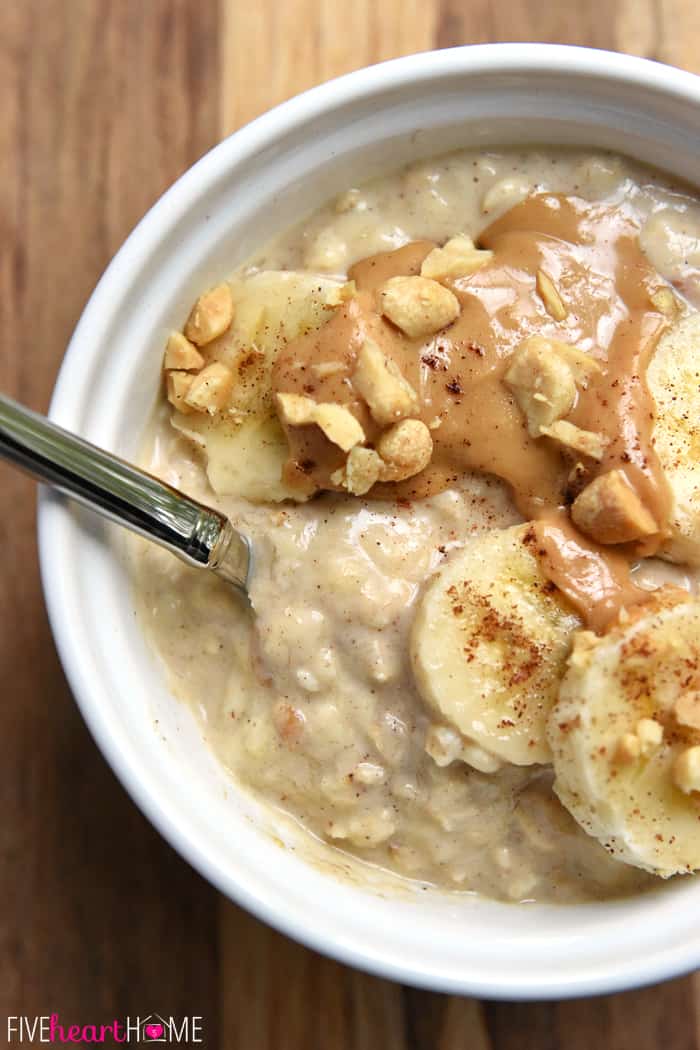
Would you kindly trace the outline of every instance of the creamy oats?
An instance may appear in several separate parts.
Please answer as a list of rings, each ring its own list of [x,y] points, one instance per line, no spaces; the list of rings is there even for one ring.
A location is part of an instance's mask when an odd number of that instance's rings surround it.
[[[198,714],[208,743],[237,780],[332,845],[407,877],[509,900],[583,900],[634,892],[661,876],[699,867],[700,661],[693,640],[694,593],[700,554],[700,465],[690,423],[700,387],[693,354],[700,343],[700,204],[686,189],[621,157],[544,149],[534,152],[455,153],[347,191],[199,299],[182,331],[169,336],[165,358],[167,388],[143,462],[159,476],[223,510],[254,542],[258,554],[251,594],[254,614],[223,584],[141,544],[135,557],[136,590],[144,628],[165,666],[172,689]]]

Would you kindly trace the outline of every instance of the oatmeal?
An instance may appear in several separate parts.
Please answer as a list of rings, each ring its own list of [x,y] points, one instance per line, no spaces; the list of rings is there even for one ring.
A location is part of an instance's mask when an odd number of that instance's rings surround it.
[[[177,695],[198,713],[208,742],[239,782],[292,815],[327,844],[407,877],[503,899],[582,900],[634,892],[661,876],[699,868],[700,666],[694,567],[700,563],[700,465],[691,424],[698,395],[694,348],[700,339],[700,203],[665,178],[621,158],[550,149],[524,154],[506,150],[485,155],[463,151],[350,190],[213,289],[205,290],[165,350],[166,390],[144,464],[170,482],[224,511],[253,541],[257,553],[249,608],[224,585],[139,544],[135,570],[142,619]]]

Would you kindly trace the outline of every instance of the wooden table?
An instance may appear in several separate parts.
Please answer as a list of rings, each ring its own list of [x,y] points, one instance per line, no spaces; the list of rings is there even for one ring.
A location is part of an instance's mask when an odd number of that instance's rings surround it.
[[[83,1024],[126,1014],[203,1015],[207,1047],[225,1050],[584,1050],[688,1050],[699,1047],[696,977],[688,977],[654,988],[595,1000],[552,1004],[492,1004],[414,991],[344,968],[288,941],[223,900],[164,843],[128,799],[90,740],[66,686],[49,633],[37,574],[33,484],[6,468],[0,468],[0,738],[3,758],[0,770],[0,1040],[4,1039],[6,1015],[59,1013],[64,1019]],[[0,7],[0,220],[2,224],[0,389],[44,411],[68,337],[99,274],[132,226],[170,183],[218,139],[275,103],[331,76],[386,58],[433,47],[494,40],[543,40],[616,48],[700,71],[700,5],[694,0],[422,0],[6,0]]]

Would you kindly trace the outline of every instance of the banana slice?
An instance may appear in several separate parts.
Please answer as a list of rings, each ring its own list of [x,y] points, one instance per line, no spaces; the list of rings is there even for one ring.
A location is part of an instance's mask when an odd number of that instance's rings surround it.
[[[266,270],[230,282],[234,306],[233,336],[244,343],[253,344],[268,352],[275,352],[284,343],[324,324],[332,314],[332,310],[354,294],[354,282],[344,282],[306,272]]]
[[[242,497],[253,502],[278,502],[286,499],[303,500],[298,490],[287,487],[282,480],[282,470],[289,453],[284,433],[274,414],[271,391],[271,369],[278,351],[286,342],[321,326],[332,316],[333,310],[354,293],[354,283],[337,281],[311,274],[288,271],[261,271],[251,276],[233,280],[231,286],[235,318],[229,331],[206,347],[207,361],[223,363],[233,374],[234,381],[228,409],[214,414],[172,412],[171,425],[203,450],[209,483],[218,495]]]
[[[568,669],[547,726],[553,757],[556,795],[586,831],[601,842],[615,858],[663,877],[700,868],[700,645],[700,602],[679,597],[675,588],[635,609],[626,621],[599,638],[585,631],[577,634]]]
[[[207,363],[215,361],[224,365],[232,372],[234,380],[228,408],[235,414],[274,415],[271,388],[271,371],[278,353],[285,343],[320,327],[333,316],[333,311],[356,293],[354,282],[342,282],[308,273],[269,270],[233,280],[230,284],[234,311],[233,321],[229,329],[206,348]]]
[[[700,313],[691,313],[679,320],[659,342],[647,371],[648,386],[656,404],[657,415],[653,435],[653,443],[670,486],[673,498],[672,534],[660,554],[672,561],[700,565],[700,439],[696,422],[700,417]]]
[[[564,670],[572,633],[581,622],[545,580],[526,540],[530,526],[521,525],[503,530],[496,530],[467,543],[429,583],[418,609],[411,635],[411,659],[417,686],[424,700],[467,738],[501,759],[520,766],[552,760],[544,728]]]
[[[289,450],[283,430],[275,417],[252,416],[239,420],[229,417],[186,416],[174,411],[171,417],[172,425],[202,449],[205,455],[207,476],[213,490],[220,496],[233,496],[243,498],[255,503],[278,502],[288,499],[300,500],[299,491],[287,488],[282,479],[282,468],[288,458]]]

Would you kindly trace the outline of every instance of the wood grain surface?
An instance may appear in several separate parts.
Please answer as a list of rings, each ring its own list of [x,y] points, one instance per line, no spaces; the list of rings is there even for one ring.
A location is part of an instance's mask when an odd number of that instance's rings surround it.
[[[5,1039],[6,1015],[58,1013],[74,1023],[102,1022],[125,1014],[203,1015],[206,1047],[228,1050],[664,1050],[700,1050],[697,978],[687,977],[650,989],[593,1000],[550,1004],[493,1004],[410,990],[342,967],[292,943],[221,899],[161,840],[123,792],[89,738],[71,699],[52,644],[40,592],[34,530],[35,496],[31,482],[0,465],[0,821],[0,1041]],[[282,99],[329,77],[386,58],[434,47],[495,40],[536,40],[566,42],[629,51],[700,72],[700,7],[696,0],[566,0],[544,5],[527,0],[188,0],[5,0],[0,7],[0,226],[1,389],[44,411],[71,330],[100,272],[136,221],[174,179],[222,136]]]

